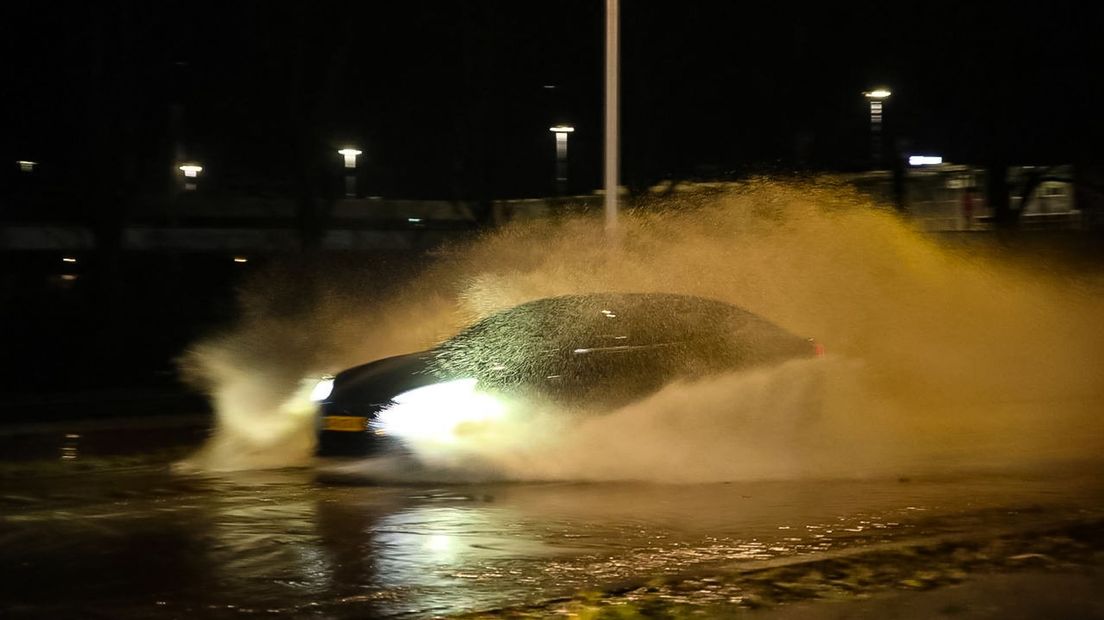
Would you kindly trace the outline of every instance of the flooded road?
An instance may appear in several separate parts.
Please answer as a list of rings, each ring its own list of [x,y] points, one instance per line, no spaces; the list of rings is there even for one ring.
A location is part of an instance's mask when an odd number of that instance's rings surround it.
[[[310,469],[214,476],[173,474],[167,463],[153,457],[140,464],[61,471],[24,463],[19,475],[4,475],[0,497],[0,554],[5,570],[0,597],[13,617],[110,617],[114,618],[229,617],[276,614],[297,617],[428,617],[529,602],[637,580],[747,562],[827,553],[945,534],[987,533],[1060,519],[1100,517],[1104,487],[1092,470],[1048,476],[980,475],[955,479],[758,482],[687,485],[608,483],[511,483],[445,486],[341,486],[319,483]]]

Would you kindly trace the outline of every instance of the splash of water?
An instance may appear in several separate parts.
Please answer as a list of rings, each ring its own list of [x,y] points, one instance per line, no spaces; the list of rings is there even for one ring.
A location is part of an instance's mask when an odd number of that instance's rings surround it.
[[[598,291],[675,292],[726,300],[762,315],[797,334],[814,336],[829,347],[831,358],[672,385],[648,399],[602,417],[584,419],[531,410],[448,448],[421,451],[426,462],[513,478],[639,479],[693,481],[809,476],[885,475],[970,466],[1015,467],[1048,460],[1095,456],[1104,445],[1104,425],[1095,414],[1104,390],[1099,370],[1104,334],[1097,321],[1103,310],[1100,281],[1010,266],[990,249],[953,250],[912,229],[901,219],[839,185],[759,181],[724,195],[662,202],[624,217],[622,242],[615,249],[603,242],[601,226],[591,217],[574,217],[505,227],[470,245],[442,250],[437,262],[389,300],[375,300],[372,286],[347,273],[317,272],[306,277],[328,283],[290,309],[264,292],[285,277],[278,273],[251,288],[239,329],[196,345],[187,357],[192,374],[206,383],[218,407],[219,425],[212,446],[193,462],[201,467],[226,468],[299,463],[310,453],[313,416],[292,405],[302,377],[428,347],[470,321],[518,303],[547,296]]]

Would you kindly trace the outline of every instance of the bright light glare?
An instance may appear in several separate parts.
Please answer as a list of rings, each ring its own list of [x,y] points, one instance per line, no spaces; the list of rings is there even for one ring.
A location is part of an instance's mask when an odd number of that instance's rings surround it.
[[[869,91],[863,93],[867,98],[876,99],[881,99],[888,98],[892,94],[890,90],[882,88]]]
[[[428,537],[424,545],[427,550],[439,552],[448,550],[451,545],[451,539],[448,535],[436,534]]]
[[[476,390],[477,379],[458,379],[410,390],[394,397],[395,405],[380,412],[377,423],[387,434],[404,438],[448,442],[454,441],[465,425],[492,421],[500,418],[506,413],[503,403],[493,396]]]
[[[910,156],[908,161],[910,165],[915,166],[943,164],[943,158],[940,156],[929,156],[913,155],[915,156]]]
[[[184,173],[185,177],[192,178],[197,177],[198,173],[202,171],[204,167],[194,164],[185,164],[178,167]]]
[[[233,262],[238,263],[246,263],[248,262],[248,258],[240,256],[238,256],[233,258]]]
[[[63,256],[62,261],[66,263],[76,263],[77,259],[73,257],[64,257]]]
[[[321,402],[328,398],[332,392],[334,385],[334,378],[330,376],[326,376],[319,380],[312,390],[309,397],[312,402]]]
[[[17,164],[22,172],[32,172],[37,164],[37,162],[26,160],[17,160]]]
[[[575,131],[575,128],[573,126],[559,125],[548,128],[550,131],[556,133],[570,133]]]
[[[343,148],[337,152],[344,156],[344,164],[345,168],[356,168],[356,160],[358,155],[362,154],[361,150],[353,148]]]

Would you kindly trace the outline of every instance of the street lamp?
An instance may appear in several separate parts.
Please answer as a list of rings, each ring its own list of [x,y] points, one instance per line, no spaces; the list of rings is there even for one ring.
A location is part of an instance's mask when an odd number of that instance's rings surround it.
[[[185,177],[190,178],[197,178],[199,172],[202,172],[203,167],[195,164],[187,164],[179,166],[179,169],[183,172]]]
[[[884,100],[891,96],[892,92],[886,88],[876,88],[863,93],[869,102],[870,110],[871,154],[872,163],[876,166],[882,162],[882,136],[883,108]]]
[[[908,157],[908,162],[910,166],[916,166],[939,165],[943,163],[943,156],[913,155]]]
[[[185,191],[194,191],[196,188],[196,180],[198,177],[199,173],[203,171],[203,167],[194,163],[187,163],[179,166],[178,169],[183,172],[185,178],[184,187]]]
[[[361,155],[363,151],[353,148],[344,148],[338,151],[338,153],[344,156],[344,167],[348,169],[356,169],[356,164],[357,156]]]
[[[568,125],[556,125],[548,129],[555,134],[556,162],[556,174],[555,178],[558,193],[562,195],[566,192],[568,177],[568,168],[567,164],[568,148],[568,134],[575,132],[575,127]]]
[[[349,146],[338,151],[344,158],[344,168],[346,169],[345,184],[345,196],[348,198],[355,198],[357,194],[356,172],[357,156],[361,155],[363,151]]]

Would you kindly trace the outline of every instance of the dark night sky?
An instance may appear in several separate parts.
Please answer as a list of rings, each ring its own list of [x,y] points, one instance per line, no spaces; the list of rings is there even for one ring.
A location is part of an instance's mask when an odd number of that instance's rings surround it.
[[[352,142],[364,148],[371,193],[417,197],[536,196],[550,192],[553,145],[549,124],[569,121],[578,127],[570,142],[575,189],[594,187],[600,178],[604,2],[571,0],[553,3],[484,1],[384,3],[167,2],[11,3],[2,10],[4,157],[57,162],[54,169],[75,171],[96,160],[113,161],[134,187],[155,187],[169,171],[176,142],[224,188],[251,191],[294,191],[295,183],[336,165],[335,147]],[[1100,160],[1103,94],[1100,75],[1102,10],[1096,2],[1034,4],[1030,10],[989,2],[825,3],[810,9],[796,3],[622,1],[625,180],[711,172],[860,166],[867,148],[865,88],[885,83],[895,91],[887,107],[887,132],[912,144],[909,150],[938,152],[955,161],[978,162],[1003,156],[1015,164]]]

